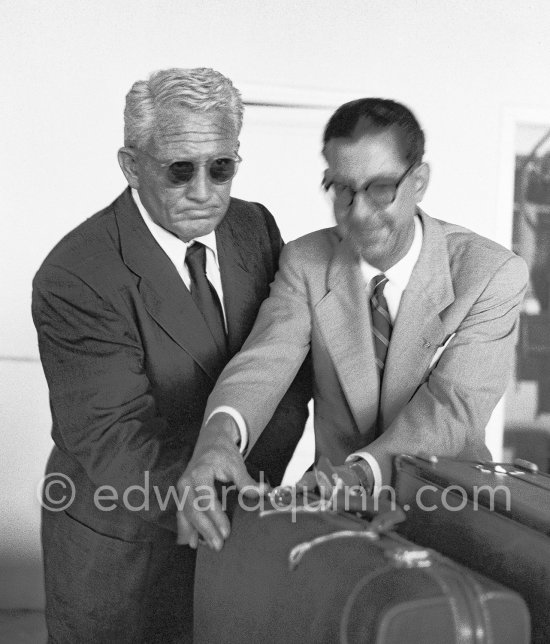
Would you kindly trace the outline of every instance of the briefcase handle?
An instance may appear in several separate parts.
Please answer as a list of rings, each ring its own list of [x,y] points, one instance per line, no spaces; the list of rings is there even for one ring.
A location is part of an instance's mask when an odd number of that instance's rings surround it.
[[[268,495],[271,507],[261,512],[261,516],[266,516],[283,512],[291,512],[297,514],[322,513],[329,522],[332,516],[336,525],[341,524],[341,518],[345,517],[348,521],[355,521],[374,535],[389,531],[406,519],[406,513],[393,501],[380,497],[372,497],[365,492],[354,494],[346,493],[345,488],[337,490],[329,499],[324,499],[310,490],[305,494],[299,492],[292,486],[276,488]],[[368,526],[365,528],[365,521],[368,521]]]

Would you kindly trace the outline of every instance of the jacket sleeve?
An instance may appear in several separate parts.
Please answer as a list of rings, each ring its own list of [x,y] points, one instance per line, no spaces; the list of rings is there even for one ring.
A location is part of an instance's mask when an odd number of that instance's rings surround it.
[[[168,495],[170,486],[174,486],[190,455],[183,446],[168,430],[168,422],[158,414],[150,383],[145,372],[143,347],[140,340],[129,326],[126,319],[79,277],[62,268],[49,266],[40,270],[33,283],[32,313],[38,336],[40,354],[50,392],[50,404],[54,427],[54,438],[60,449],[75,458],[96,486],[108,485],[114,487],[120,500],[131,485],[144,485],[144,477],[148,477],[150,495],[140,516],[175,530],[172,512],[159,507],[168,500],[168,510],[175,506],[175,499]]]
[[[271,485],[275,486],[280,484],[286,468],[303,433],[308,416],[308,402],[312,396],[312,384],[311,361],[308,353],[296,376],[287,389],[262,433],[247,456],[247,465],[251,474],[258,480],[262,475]],[[283,241],[276,223],[270,212],[262,205],[258,204],[263,213],[268,231],[275,268],[278,267],[280,254],[283,247]]]
[[[310,394],[309,363],[306,359],[310,350],[311,334],[311,317],[304,277],[297,253],[292,243],[283,248],[279,264],[279,270],[271,287],[270,296],[263,302],[252,330],[241,350],[227,365],[219,378],[206,406],[205,419],[218,407],[226,405],[236,408],[244,418],[248,430],[250,448],[257,441],[281,402],[281,421],[280,432],[289,432],[285,425],[289,405],[283,399],[288,389],[288,400],[299,399],[305,403]],[[289,390],[300,369],[304,369],[305,386]]]

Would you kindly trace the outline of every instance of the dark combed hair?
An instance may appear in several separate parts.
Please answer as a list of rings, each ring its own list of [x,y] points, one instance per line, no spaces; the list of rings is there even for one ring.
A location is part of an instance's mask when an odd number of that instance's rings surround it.
[[[365,129],[383,130],[395,126],[399,133],[404,159],[410,164],[416,164],[421,162],[424,154],[425,136],[417,120],[411,111],[403,105],[392,100],[379,98],[362,98],[344,104],[337,109],[331,117],[326,126],[323,138],[323,145],[327,144],[330,139],[341,137],[348,138],[353,136],[356,127],[361,120],[365,120]]]

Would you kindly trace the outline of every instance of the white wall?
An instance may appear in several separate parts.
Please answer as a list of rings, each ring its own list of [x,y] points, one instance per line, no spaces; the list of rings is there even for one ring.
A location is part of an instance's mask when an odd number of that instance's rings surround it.
[[[337,93],[343,96],[379,95],[399,99],[413,107],[427,132],[428,160],[433,164],[432,182],[423,206],[432,215],[460,223],[508,245],[512,212],[501,206],[502,114],[512,106],[546,109],[550,107],[548,36],[550,32],[550,4],[545,0],[275,0],[269,3],[259,0],[87,0],[0,0],[0,55],[2,99],[0,103],[0,194],[3,248],[0,257],[0,404],[3,438],[0,496],[2,523],[0,538],[0,579],[26,559],[35,575],[39,550],[37,505],[33,495],[48,453],[48,407],[29,310],[31,278],[43,257],[62,234],[112,200],[125,185],[116,161],[116,149],[122,142],[122,100],[132,82],[159,68],[171,66],[213,66],[229,76],[252,97],[257,85],[296,88],[306,97]],[[310,192],[314,171],[304,167],[304,158],[318,164],[317,151],[284,154],[277,180],[268,185],[257,180],[257,170],[281,140],[257,124],[251,110],[248,135],[248,153],[235,185],[235,195],[264,201],[282,223],[287,238],[327,224],[318,193]],[[0,606],[41,604],[40,584],[24,574],[9,577],[10,583],[0,590]],[[316,124],[296,134],[314,141]],[[266,145],[254,145],[253,128],[265,137]],[[307,194],[316,207],[294,207]],[[490,439],[498,446],[500,425],[496,422]]]

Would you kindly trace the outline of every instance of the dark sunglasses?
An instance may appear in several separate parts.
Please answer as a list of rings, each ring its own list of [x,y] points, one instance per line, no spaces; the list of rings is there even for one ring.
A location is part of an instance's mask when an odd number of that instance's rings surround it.
[[[226,156],[211,158],[202,163],[189,160],[180,160],[168,162],[162,162],[144,150],[139,150],[158,164],[165,172],[166,181],[175,186],[181,186],[190,182],[196,174],[197,169],[203,166],[207,167],[209,177],[212,182],[219,185],[229,182],[236,174],[239,164],[242,160],[240,156],[236,153],[232,156]]]

